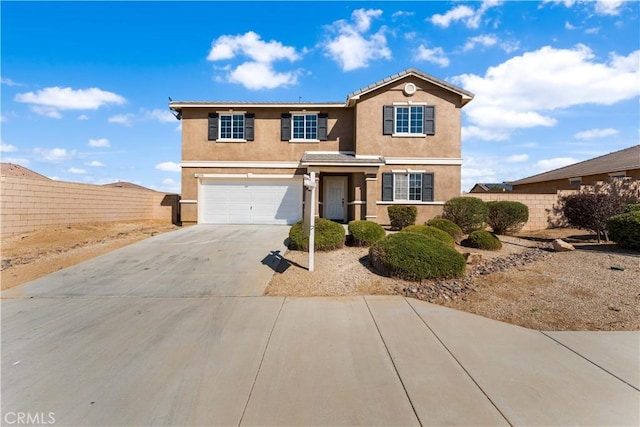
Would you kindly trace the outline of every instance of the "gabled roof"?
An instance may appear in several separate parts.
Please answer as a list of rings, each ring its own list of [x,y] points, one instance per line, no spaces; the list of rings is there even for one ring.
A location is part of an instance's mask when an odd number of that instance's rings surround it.
[[[0,175],[5,176],[10,176],[49,180],[51,179],[20,165],[10,163],[2,162],[0,165]]]
[[[636,145],[628,148],[567,166],[508,183],[511,185],[520,185],[562,179],[567,179],[599,174],[619,172],[636,169],[640,169],[640,145]]]
[[[102,186],[107,187],[120,188],[133,189],[151,191],[156,191],[149,188],[125,181],[119,181],[111,183],[103,184],[102,185]]]
[[[470,192],[474,192],[474,190],[480,190],[486,192],[493,191],[491,190],[499,189],[507,191],[511,191],[512,187],[506,183],[476,183],[472,189],[471,188]],[[480,191],[475,191],[478,192]]]
[[[405,70],[385,78],[377,82],[360,89],[348,95],[347,104],[349,104],[358,99],[363,95],[379,88],[397,81],[408,76],[414,76],[454,93],[459,94],[462,98],[462,105],[464,106],[474,98],[474,94],[450,83],[413,68],[409,68]]]

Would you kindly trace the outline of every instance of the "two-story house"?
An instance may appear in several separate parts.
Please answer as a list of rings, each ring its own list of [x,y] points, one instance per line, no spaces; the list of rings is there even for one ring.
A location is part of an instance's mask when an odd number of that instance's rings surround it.
[[[397,204],[417,206],[419,224],[441,213],[443,204],[450,198],[460,195],[461,177],[461,108],[473,99],[474,94],[415,69],[408,69],[349,94],[346,101],[336,103],[173,101],[168,104],[182,120],[182,186],[181,215],[183,223],[248,224],[293,224],[303,216],[303,175],[316,171],[318,195],[317,213],[321,217],[343,222],[361,218],[388,225],[387,206]]]

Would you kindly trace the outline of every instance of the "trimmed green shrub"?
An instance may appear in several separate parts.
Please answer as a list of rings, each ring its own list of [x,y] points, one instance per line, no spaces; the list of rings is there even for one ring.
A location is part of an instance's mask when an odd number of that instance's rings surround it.
[[[494,234],[487,231],[482,230],[478,230],[469,234],[469,236],[461,242],[461,246],[486,250],[498,250],[502,248],[502,243]]]
[[[488,209],[486,204],[482,199],[471,197],[454,197],[445,203],[442,217],[451,221],[458,225],[465,234],[475,230],[483,229],[488,219]]]
[[[426,225],[434,227],[444,231],[448,233],[455,241],[459,241],[463,237],[463,233],[461,228],[453,222],[447,219],[443,218],[431,218],[426,224]]]
[[[453,238],[446,232],[435,227],[430,226],[426,225],[412,225],[404,228],[401,232],[417,233],[425,236],[431,238],[438,240],[446,244],[451,247],[455,247],[455,242]]]
[[[609,233],[609,237],[621,247],[640,251],[640,210],[634,210],[629,212],[611,217],[607,222],[607,229]]]
[[[520,202],[514,201],[491,201],[486,203],[488,210],[488,223],[492,228],[494,233],[499,234],[510,234],[519,231],[529,219],[529,211],[528,206]]]
[[[345,232],[344,227],[340,224],[324,218],[316,218],[314,234],[314,248],[318,251],[327,251],[343,247],[345,239]],[[289,237],[289,249],[296,250],[308,251],[309,247],[309,238],[304,236],[303,221],[299,221],[290,228]]]
[[[354,246],[368,246],[382,239],[386,236],[386,232],[382,226],[374,222],[363,220],[356,220],[349,222],[348,229],[352,237]]]
[[[372,266],[382,274],[389,276],[415,281],[421,281],[425,279],[459,277],[463,275],[466,265],[466,260],[459,252],[440,241],[415,233],[403,233],[389,235],[371,246],[369,250],[369,259]]]
[[[417,215],[417,209],[415,206],[395,205],[390,205],[387,209],[392,229],[396,230],[400,230],[410,225],[416,224],[415,223]]]
[[[624,206],[624,210],[623,213],[627,213],[635,211],[640,211],[640,204],[628,204]]]

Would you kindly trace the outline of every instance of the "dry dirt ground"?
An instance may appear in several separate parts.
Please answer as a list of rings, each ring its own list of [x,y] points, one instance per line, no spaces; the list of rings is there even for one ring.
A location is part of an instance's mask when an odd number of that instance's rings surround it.
[[[486,275],[466,275],[472,284],[471,289],[433,302],[525,327],[542,330],[640,330],[640,253],[621,250],[611,243],[597,244],[595,237],[575,229],[553,229],[513,237],[501,236],[504,248],[497,252],[471,250],[481,254],[484,263],[527,251],[545,250],[545,256],[538,260]],[[347,247],[333,252],[315,252],[315,272],[308,272],[308,256],[307,252],[289,251],[284,255],[292,264],[283,274],[276,273],[266,290],[266,295],[322,296],[375,294],[406,294],[405,289],[416,287],[417,283],[380,276],[368,267],[366,248]],[[554,238],[563,238],[573,243],[578,250],[572,252],[546,252]],[[430,282],[423,282],[422,286],[429,286]],[[470,249],[458,247],[461,252]],[[621,266],[624,270],[610,268]]]
[[[545,248],[553,238],[566,238],[579,249],[574,252],[557,253],[549,252],[542,259],[499,272],[470,277],[471,289],[437,302],[450,307],[475,313],[487,317],[540,330],[640,330],[640,253],[623,251],[612,244],[597,244],[592,236],[576,229],[553,229],[511,237],[502,237],[504,248],[498,252],[474,251],[482,254],[485,263],[536,248]],[[2,265],[0,280],[2,291],[159,233],[175,230],[177,226],[151,221],[75,225],[54,228],[3,238],[1,247]],[[379,294],[400,294],[417,283],[380,276],[369,268],[366,248],[346,247],[337,251],[316,253],[314,273],[307,271],[308,253],[290,250],[284,255],[292,264],[284,273],[276,273],[265,291],[265,295],[310,296],[325,296]],[[610,268],[623,267],[623,271]]]
[[[65,268],[157,234],[177,229],[177,226],[158,221],[133,221],[127,222],[92,223],[53,227],[28,233],[14,235],[2,239],[0,250],[2,261],[0,275],[1,290],[4,290],[35,279],[58,270]]]

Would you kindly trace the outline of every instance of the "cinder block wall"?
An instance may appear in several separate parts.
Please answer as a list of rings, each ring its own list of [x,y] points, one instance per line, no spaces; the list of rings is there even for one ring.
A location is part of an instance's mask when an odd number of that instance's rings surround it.
[[[95,185],[7,176],[1,176],[0,181],[0,232],[1,236],[32,231],[42,227],[77,223],[140,220],[160,220],[172,223],[172,206],[162,202],[168,195],[158,192],[134,189],[105,187]]]
[[[561,217],[554,212],[554,206],[557,205],[559,196],[573,193],[574,191],[565,190],[554,194],[534,194],[512,193],[474,193],[464,194],[464,196],[471,197],[476,197],[486,201],[518,201],[528,206],[529,210],[529,220],[523,227],[522,231],[531,231],[540,230],[561,225]]]

